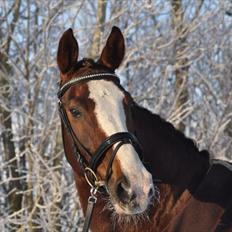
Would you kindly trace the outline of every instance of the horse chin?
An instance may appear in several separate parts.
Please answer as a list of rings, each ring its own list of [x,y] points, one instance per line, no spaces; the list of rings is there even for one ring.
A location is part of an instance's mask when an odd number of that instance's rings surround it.
[[[147,207],[143,209],[139,207],[131,207],[124,205],[123,205],[119,203],[114,203],[116,204],[113,204],[116,215],[117,214],[121,216],[130,216],[142,214],[147,211]]]

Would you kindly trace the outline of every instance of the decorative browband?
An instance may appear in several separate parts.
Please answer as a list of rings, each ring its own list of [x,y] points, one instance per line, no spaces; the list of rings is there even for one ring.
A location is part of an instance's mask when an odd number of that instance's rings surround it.
[[[110,76],[112,77],[116,77],[119,82],[119,79],[117,75],[113,73],[95,73],[97,74],[92,74],[83,76],[79,76],[74,78],[67,82],[62,86],[60,88],[57,94],[58,98],[62,97],[63,95],[66,91],[68,89],[72,86],[78,84],[76,83],[84,81],[89,80],[102,79],[103,77],[107,77],[106,78]]]

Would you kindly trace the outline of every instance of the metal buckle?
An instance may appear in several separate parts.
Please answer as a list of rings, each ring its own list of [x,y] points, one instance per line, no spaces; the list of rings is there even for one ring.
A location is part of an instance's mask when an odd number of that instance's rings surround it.
[[[90,194],[91,194],[88,199],[88,202],[91,203],[95,204],[97,202],[97,198],[96,195],[98,191],[98,187],[94,188],[96,187],[92,187],[90,190]]]

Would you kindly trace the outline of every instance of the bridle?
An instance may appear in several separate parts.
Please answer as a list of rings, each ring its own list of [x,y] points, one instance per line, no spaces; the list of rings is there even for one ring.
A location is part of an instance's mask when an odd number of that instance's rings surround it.
[[[79,76],[72,79],[61,86],[57,94],[58,98],[58,107],[59,113],[61,120],[67,131],[70,135],[72,139],[73,147],[74,151],[73,152],[77,161],[79,162],[80,166],[83,170],[87,183],[91,186],[90,192],[90,196],[88,200],[88,205],[86,213],[86,217],[83,232],[88,230],[90,223],[94,206],[97,200],[96,195],[99,188],[103,186],[107,189],[107,185],[110,177],[112,173],[112,165],[115,157],[120,147],[124,144],[131,144],[135,149],[140,157],[142,153],[141,147],[136,137],[132,133],[128,132],[119,132],[111,135],[104,140],[92,155],[87,148],[81,143],[76,134],[73,130],[69,120],[62,101],[62,97],[68,89],[75,85],[76,85],[93,80],[98,80],[102,79],[111,80],[117,84],[119,84],[119,79],[116,74],[112,73],[107,73],[102,72],[83,76]],[[109,161],[104,180],[99,180],[96,173],[98,167],[101,163],[105,156],[107,151],[114,146],[115,145],[111,156]]]

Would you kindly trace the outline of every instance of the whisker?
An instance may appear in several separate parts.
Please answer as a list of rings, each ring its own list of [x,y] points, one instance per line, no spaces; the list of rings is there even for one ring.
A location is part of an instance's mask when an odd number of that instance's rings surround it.
[[[154,195],[151,201],[149,202],[148,207],[146,211],[142,213],[133,215],[119,214],[116,212],[113,204],[111,199],[109,195],[105,195],[104,198],[102,198],[105,203],[103,208],[102,211],[108,211],[112,214],[110,216],[113,224],[112,226],[115,229],[119,227],[123,232],[123,228],[124,228],[129,224],[133,224],[134,230],[134,231],[138,231],[139,227],[140,224],[146,222],[150,223],[151,219],[149,216],[150,209],[154,206],[156,202],[160,203],[160,192],[159,188],[155,185],[154,186]]]
[[[110,197],[106,197],[108,198],[104,198],[105,204],[103,211],[105,210],[109,210],[111,213],[111,218],[113,223],[113,227],[116,228],[118,225],[122,230],[124,226],[129,224],[133,224],[136,232],[138,229],[139,224],[143,222],[150,221],[148,210],[140,214],[130,215],[121,215],[117,214],[111,202]],[[151,202],[150,204],[152,204]]]

